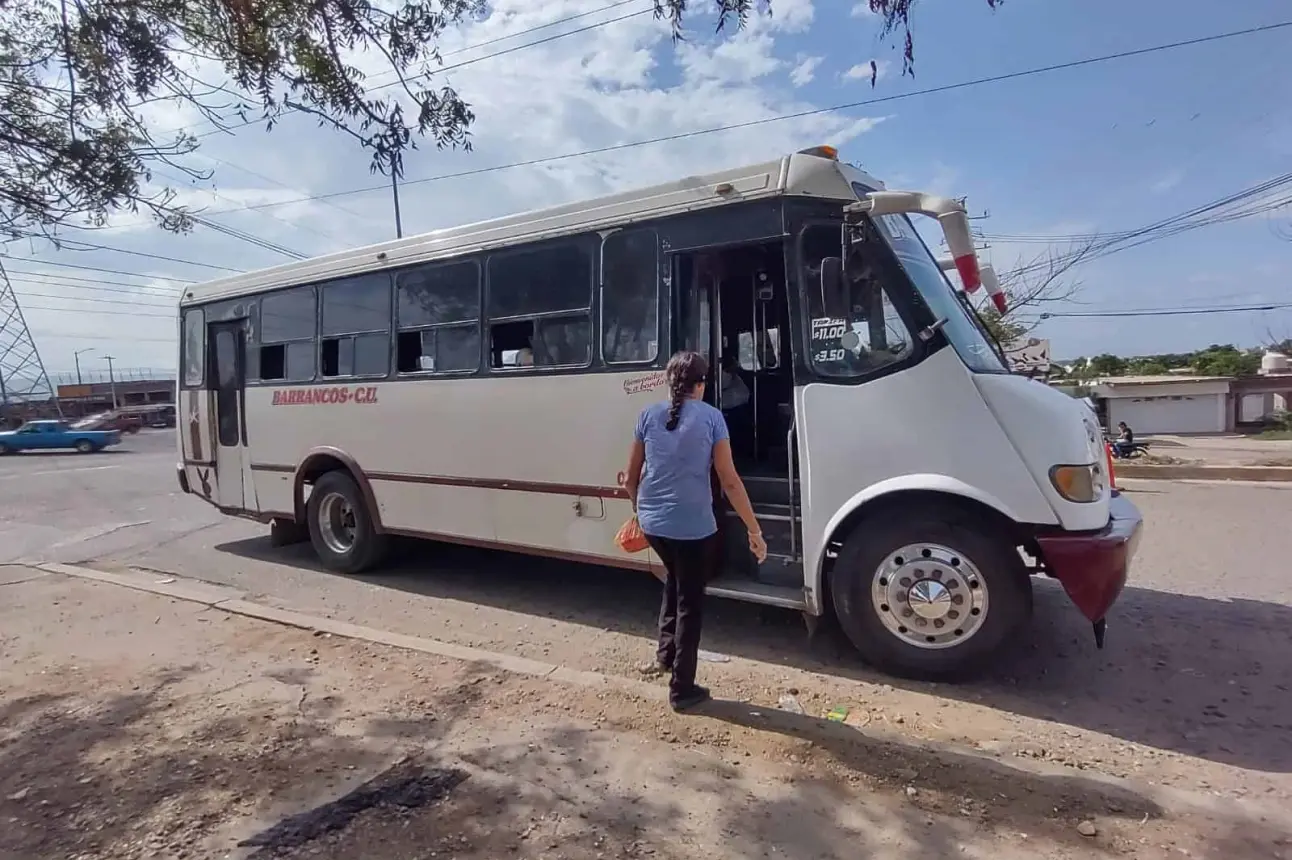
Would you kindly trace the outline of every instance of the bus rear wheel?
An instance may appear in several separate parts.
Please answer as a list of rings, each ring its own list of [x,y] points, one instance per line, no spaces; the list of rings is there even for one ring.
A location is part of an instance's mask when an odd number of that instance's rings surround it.
[[[1013,543],[976,518],[956,510],[914,512],[907,509],[880,516],[856,529],[845,542],[831,573],[832,596],[841,627],[865,660],[891,675],[922,680],[962,680],[982,672],[1032,614],[1032,589],[1029,575]]]
[[[384,555],[386,544],[385,537],[376,532],[373,519],[357,483],[350,475],[340,471],[332,471],[321,476],[312,487],[307,506],[307,518],[311,543],[323,566],[330,570],[346,574],[360,573],[378,564]]]

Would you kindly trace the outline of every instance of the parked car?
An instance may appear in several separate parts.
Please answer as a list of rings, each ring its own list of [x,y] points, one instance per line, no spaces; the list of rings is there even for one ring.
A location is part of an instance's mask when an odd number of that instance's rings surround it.
[[[39,420],[26,422],[18,430],[0,433],[0,455],[32,450],[74,449],[82,453],[92,453],[120,443],[122,434],[116,430],[94,430],[76,429],[61,421],[49,420]]]
[[[70,426],[76,430],[114,430],[129,434],[136,434],[143,426],[143,421],[140,416],[120,412],[108,411],[85,417]]]

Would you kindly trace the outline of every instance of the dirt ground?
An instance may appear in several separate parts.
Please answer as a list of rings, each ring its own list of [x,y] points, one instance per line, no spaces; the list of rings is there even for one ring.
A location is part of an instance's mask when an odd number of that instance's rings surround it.
[[[670,714],[658,697],[508,674],[485,663],[451,660],[273,624],[111,585],[5,567],[0,585],[0,858],[380,858],[384,860],[588,858],[945,857],[1224,857],[1228,860],[1289,856],[1288,831],[1257,814],[1173,810],[1137,791],[1073,770],[1025,773],[981,754],[936,752],[815,716],[821,705],[800,691],[805,715],[749,702],[722,700],[689,717]]]

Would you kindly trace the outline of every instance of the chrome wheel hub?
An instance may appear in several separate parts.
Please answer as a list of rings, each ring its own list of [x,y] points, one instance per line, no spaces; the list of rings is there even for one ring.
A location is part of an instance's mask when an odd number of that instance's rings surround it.
[[[950,548],[932,543],[920,543],[902,547],[889,555],[874,572],[871,590],[873,609],[887,630],[906,644],[923,649],[933,650],[953,647],[970,638],[980,630],[989,608],[989,597],[985,580],[971,560]]]
[[[338,554],[344,554],[350,551],[354,545],[357,526],[353,507],[345,497],[338,493],[329,493],[321,502],[319,508],[319,528],[321,537],[330,550]]]

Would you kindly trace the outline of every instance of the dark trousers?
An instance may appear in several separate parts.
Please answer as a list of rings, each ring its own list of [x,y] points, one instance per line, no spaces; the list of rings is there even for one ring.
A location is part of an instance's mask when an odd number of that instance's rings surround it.
[[[717,556],[718,541],[715,535],[699,540],[679,540],[647,535],[647,540],[665,567],[664,591],[659,621],[658,663],[672,669],[670,685],[670,701],[689,694],[694,688],[703,619],[703,607],[706,584],[712,575]]]
[[[730,442],[734,458],[745,461],[752,461],[756,456],[753,427],[754,417],[752,404],[748,402],[739,406],[724,410],[723,414],[728,426]]]

